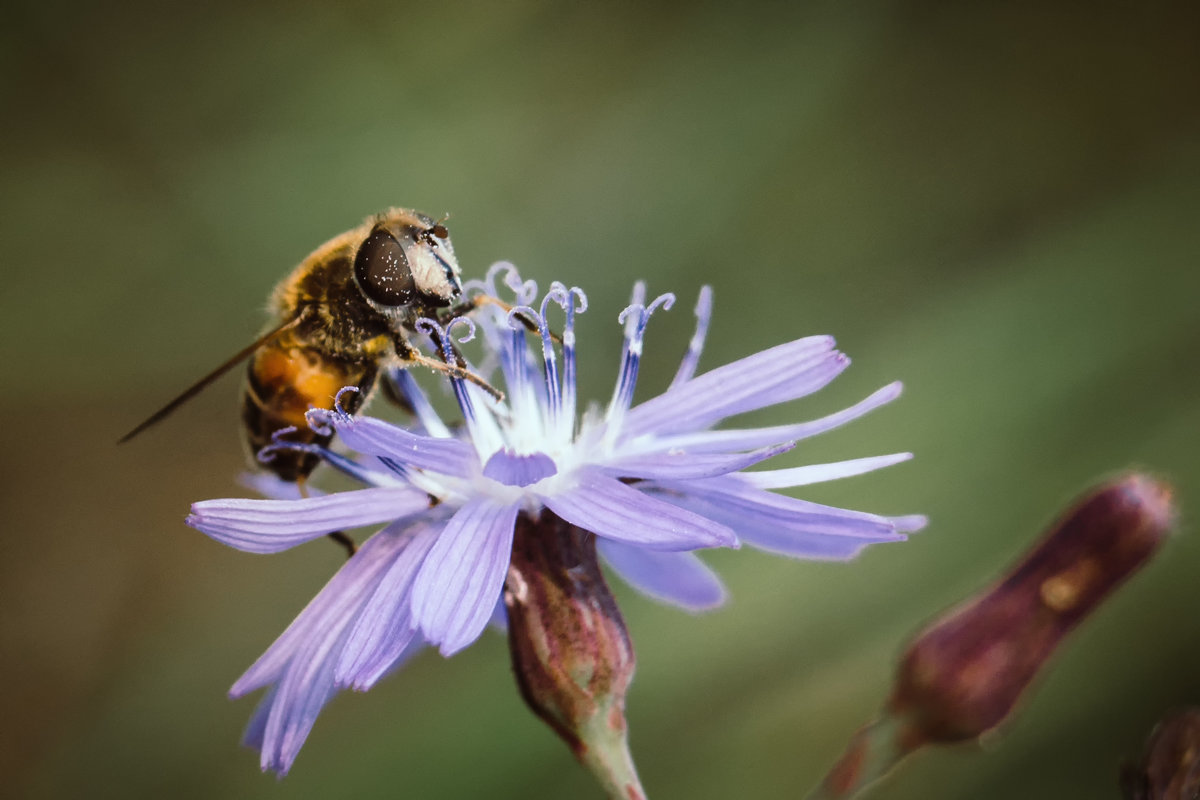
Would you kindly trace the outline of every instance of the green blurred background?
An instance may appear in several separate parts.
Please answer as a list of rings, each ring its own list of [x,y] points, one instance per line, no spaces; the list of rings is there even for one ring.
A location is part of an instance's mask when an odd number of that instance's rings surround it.
[[[289,778],[277,783],[236,742],[254,704],[223,695],[340,563],[340,550],[321,542],[270,558],[226,550],[181,523],[190,501],[238,493],[237,379],[230,376],[148,435],[118,449],[115,438],[256,334],[269,288],[315,245],[389,204],[453,213],[450,226],[466,274],[510,258],[530,277],[583,285],[593,304],[581,322],[584,397],[608,398],[620,339],[614,318],[637,277],[682,301],[651,325],[642,391],[663,388],[690,332],[693,295],[706,282],[717,295],[706,368],[803,334],[834,333],[856,364],[822,395],[756,416],[761,423],[810,418],[849,404],[896,377],[908,384],[902,401],[780,458],[788,465],[912,449],[914,463],[805,492],[807,498],[887,513],[927,512],[933,523],[907,544],[876,547],[850,565],[793,562],[747,551],[712,555],[733,596],[720,612],[694,618],[617,589],[639,652],[639,673],[628,702],[634,752],[651,798],[794,798],[813,785],[885,697],[896,653],[921,622],[993,578],[1064,504],[1095,479],[1138,465],[1172,480],[1185,514],[1179,537],[1072,638],[1017,719],[989,746],[921,754],[877,793],[892,798],[1116,797],[1115,772],[1170,706],[1200,701],[1200,551],[1186,513],[1200,500],[1200,272],[1200,9],[1194,4],[962,4],[939,2],[663,5],[209,3],[205,5],[10,3],[2,36],[0,208],[6,267],[0,319],[4,390],[3,514],[0,793],[28,797],[334,798],[587,798],[598,794],[566,749],[521,706],[498,635],[447,661],[429,652],[371,694],[342,696],[326,710]]]

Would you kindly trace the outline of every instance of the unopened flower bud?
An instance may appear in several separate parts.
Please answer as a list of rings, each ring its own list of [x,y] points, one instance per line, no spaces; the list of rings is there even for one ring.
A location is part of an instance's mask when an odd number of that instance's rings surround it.
[[[1147,744],[1145,756],[1141,764],[1124,768],[1121,781],[1126,800],[1192,800],[1200,795],[1200,709],[1188,708],[1171,714],[1156,726]]]
[[[1169,488],[1145,476],[1136,474],[1100,486],[1073,506],[1001,581],[923,630],[902,656],[895,685],[882,718],[859,731],[817,796],[848,798],[907,754],[928,743],[943,744],[974,740],[1003,722],[1066,635],[1157,550],[1174,521]]]
[[[635,661],[631,642],[619,610],[605,582],[597,560],[594,536],[544,510],[537,521],[523,515],[518,519],[504,595],[508,616],[508,635],[513,666],[522,695],[531,709],[564,739],[582,763],[590,769],[613,798],[637,800],[645,797],[628,751],[624,703],[633,676]]]
[[[1133,475],[1097,489],[1066,513],[1042,540],[997,585],[924,630],[905,653],[889,707],[891,713],[906,717],[913,745],[927,742],[948,743],[976,738],[1002,722],[1067,633],[1157,550],[1171,524],[1170,490],[1142,475]]]

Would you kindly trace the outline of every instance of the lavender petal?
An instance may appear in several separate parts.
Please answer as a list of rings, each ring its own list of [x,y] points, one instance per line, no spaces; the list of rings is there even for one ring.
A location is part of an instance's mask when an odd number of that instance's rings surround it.
[[[489,621],[489,625],[498,632],[502,634],[506,634],[508,629],[508,620],[507,609],[502,595],[497,601]]]
[[[658,482],[647,487],[670,502],[725,523],[735,530],[744,542],[757,548],[784,555],[816,559],[845,559],[855,554],[866,544],[907,539],[892,519],[871,514],[826,506],[750,487],[738,480],[739,476],[724,477],[684,483]]]
[[[895,516],[889,518],[893,523],[897,531],[906,532],[914,532],[919,531],[926,527],[928,523],[928,518],[926,515],[915,514],[911,515]]]
[[[297,655],[277,687],[263,731],[260,763],[263,770],[272,770],[281,776],[286,775],[324,706],[336,692],[332,679],[333,663],[329,655],[345,640],[346,632],[343,628],[336,637],[314,641]]]
[[[809,465],[784,469],[743,473],[737,477],[748,485],[763,489],[787,488],[807,485],[859,475],[910,460],[913,453],[899,453],[888,455],[856,459],[824,464]]]
[[[660,452],[626,456],[604,463],[600,468],[605,472],[616,477],[649,479],[654,480],[681,480],[713,477],[741,470],[791,449],[795,443],[788,442],[783,444],[757,450],[747,453],[727,454],[694,454],[683,452]]]
[[[665,434],[705,428],[724,418],[788,401],[811,394],[828,384],[849,364],[849,359],[833,349],[833,337],[817,336],[786,343],[715,369],[678,386],[629,410],[623,431],[630,437],[646,433]]]
[[[271,687],[260,700],[253,713],[243,733],[241,741],[244,746],[262,752],[265,742],[265,729],[276,695],[276,687]]]
[[[599,553],[616,573],[634,589],[654,599],[666,602],[693,612],[709,610],[720,606],[726,600],[726,591],[719,577],[692,552],[677,552],[655,551],[620,543],[611,539],[599,538],[597,544]]]
[[[408,542],[401,534],[404,527],[403,523],[390,526],[366,541],[352,558],[348,560],[268,649],[233,685],[229,693],[231,697],[239,697],[278,680],[297,653],[304,649],[306,641],[323,636],[327,631],[349,625],[362,602],[371,593],[384,572]]]
[[[388,458],[400,463],[457,477],[466,477],[478,470],[478,457],[472,445],[458,439],[433,437],[415,434],[378,419],[358,416],[349,418],[330,414],[328,420],[346,446],[361,453]]]
[[[581,468],[577,473],[578,482],[573,488],[540,498],[548,508],[563,519],[600,536],[653,549],[673,551],[712,547],[737,547],[737,537],[729,527],[714,520],[649,496],[594,468]]]
[[[700,431],[664,436],[656,439],[656,444],[663,448],[675,448],[694,453],[742,451],[787,441],[799,441],[829,431],[856,419],[899,397],[902,390],[901,382],[895,382],[880,389],[853,406],[819,419],[797,424],[747,429],[730,429],[710,431]]]
[[[412,588],[412,608],[415,620],[429,641],[439,645],[443,655],[449,656],[473,642],[487,625],[502,587],[510,557],[515,522],[518,509],[517,505],[501,505],[485,500],[470,500],[454,514],[427,555]]]
[[[394,560],[364,605],[339,656],[333,679],[338,686],[365,691],[389,671],[392,665],[417,637],[410,606],[412,584],[429,550],[437,539],[438,527],[431,524],[417,523],[406,531],[407,544]]]
[[[294,500],[222,499],[195,503],[185,523],[225,544],[251,553],[272,553],[281,551],[335,531],[389,521],[426,510],[429,506],[429,498],[425,492],[407,486],[401,487],[371,488]]]
[[[276,683],[253,716],[244,738],[247,742],[260,748],[262,768],[286,775],[322,708],[337,690],[332,677],[336,660],[364,601],[407,540],[390,529],[368,540],[300,614],[288,629],[230,690],[233,697],[270,683]]]

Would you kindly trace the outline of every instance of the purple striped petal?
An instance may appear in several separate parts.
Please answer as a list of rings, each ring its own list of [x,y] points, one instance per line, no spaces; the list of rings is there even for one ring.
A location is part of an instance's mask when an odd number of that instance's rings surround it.
[[[467,477],[478,470],[478,457],[472,445],[458,439],[433,437],[415,434],[378,419],[358,416],[347,418],[330,412],[325,419],[335,430],[346,446],[361,453],[388,458],[399,463],[458,477]]]
[[[768,553],[814,561],[849,561],[857,557],[868,545],[860,540],[820,534],[798,534],[773,536],[770,532],[766,532],[757,542],[747,541],[751,546]]]
[[[597,542],[598,551],[612,569],[634,589],[654,599],[667,602],[692,612],[709,610],[720,606],[726,600],[726,591],[719,577],[692,552],[653,551],[620,543],[610,539],[600,538]]]
[[[430,504],[427,493],[411,487],[370,488],[296,500],[225,499],[196,502],[185,523],[225,544],[251,553],[272,553],[281,551],[335,531],[381,523],[427,510]]]
[[[664,448],[675,448],[694,453],[705,452],[726,452],[747,450],[787,441],[799,441],[829,431],[856,419],[897,398],[901,393],[903,385],[899,382],[895,382],[878,390],[868,397],[851,407],[819,419],[797,424],[749,429],[731,429],[711,431],[700,431],[661,437],[655,441],[657,445]]]
[[[392,660],[385,671],[375,678],[370,687],[389,677],[400,669],[415,655],[423,650],[429,643],[422,637],[418,630],[399,655]]]
[[[489,621],[489,625],[501,634],[506,634],[508,629],[508,624],[507,609],[502,595],[497,601]]]
[[[684,452],[652,453],[622,457],[599,466],[605,473],[618,477],[663,480],[682,480],[712,477],[738,471],[791,449],[795,443],[787,443],[750,452],[730,455],[720,454],[693,454]]]
[[[418,522],[407,531],[408,544],[394,560],[363,607],[340,655],[334,675],[336,685],[365,692],[386,674],[414,640],[418,638],[410,607],[412,584],[427,554],[437,538],[439,526]]]
[[[624,424],[625,435],[631,437],[645,433],[666,434],[705,428],[727,417],[759,409],[808,395],[827,385],[849,364],[849,358],[833,349],[834,340],[826,335],[798,340],[766,350],[705,373],[630,410]]]
[[[737,547],[737,537],[730,528],[713,520],[649,496],[593,468],[583,468],[577,471],[578,482],[575,487],[556,494],[540,498],[548,508],[563,519],[600,536],[652,549],[672,551],[724,546]]]
[[[231,688],[230,695],[236,697],[271,683],[275,683],[254,714],[244,736],[244,741],[261,749],[261,768],[286,775],[324,704],[337,692],[333,677],[336,661],[363,604],[394,559],[407,543],[407,537],[399,536],[390,528],[368,540],[354,557],[347,562],[266,652]]]
[[[242,744],[247,747],[261,752],[264,748],[265,740],[265,729],[277,692],[276,687],[271,687],[265,694],[256,707],[254,712],[242,735]]]
[[[343,628],[339,628],[336,636],[311,640],[308,647],[298,653],[278,685],[262,734],[263,746],[260,753],[260,764],[263,770],[272,770],[281,776],[286,775],[304,743],[322,709],[336,692],[332,678],[334,663],[332,656],[344,641],[348,632]]]
[[[725,476],[687,484],[684,492],[711,499],[711,503],[764,515],[778,524],[788,524],[794,520],[798,525],[829,524],[838,527],[839,535],[864,538],[873,541],[882,536],[884,541],[905,538],[896,534],[895,518],[820,504],[744,485],[739,476]]]
[[[425,559],[412,588],[412,606],[414,617],[428,640],[439,645],[443,655],[449,656],[473,642],[487,625],[501,590],[511,556],[511,548],[518,507],[514,505],[500,505],[484,500],[472,500],[459,509],[447,524]]]
[[[354,615],[393,560],[406,544],[406,539],[398,533],[404,528],[394,524],[367,540],[353,557],[348,560],[268,649],[232,686],[229,695],[236,698],[277,681],[295,654],[303,649],[305,641],[320,637],[325,631],[350,624]]]
[[[907,532],[914,532],[922,530],[928,523],[928,517],[924,515],[916,514],[912,515],[896,516],[890,518],[898,531]]]
[[[748,485],[763,489],[775,489],[802,486],[859,475],[910,460],[913,453],[898,453],[889,455],[864,458],[824,464],[809,465],[793,468],[744,473],[737,477]]]
[[[907,538],[890,518],[817,504],[747,486],[735,476],[683,483],[657,483],[649,487],[671,502],[725,523],[735,530],[743,541],[757,548],[788,556],[817,559],[846,559],[857,553],[864,544],[903,540]]]

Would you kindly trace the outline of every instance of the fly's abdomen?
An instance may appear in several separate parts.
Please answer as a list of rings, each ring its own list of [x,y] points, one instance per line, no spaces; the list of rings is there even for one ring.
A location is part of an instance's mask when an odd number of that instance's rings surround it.
[[[307,348],[279,346],[264,346],[257,351],[250,361],[242,401],[243,436],[252,457],[272,441],[273,434],[284,428],[295,427],[295,431],[284,436],[287,440],[310,444],[327,445],[332,437],[316,433],[308,426],[305,414],[311,408],[332,409],[338,392],[345,386],[357,386],[361,391],[342,395],[342,406],[351,413],[358,408],[374,386],[376,371],[375,364],[332,357]],[[319,463],[319,457],[310,453],[279,450],[273,459],[261,465],[286,481],[297,481],[307,477]]]

